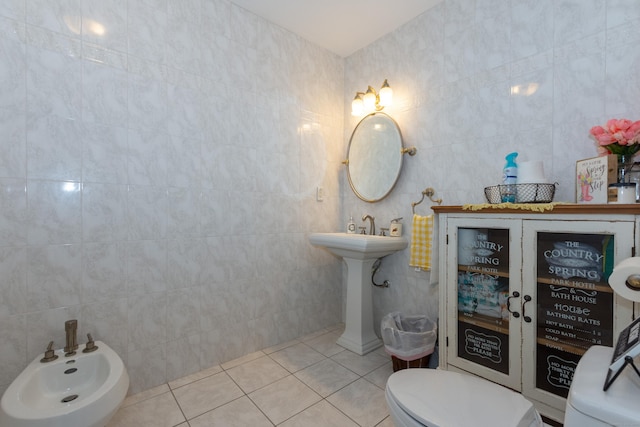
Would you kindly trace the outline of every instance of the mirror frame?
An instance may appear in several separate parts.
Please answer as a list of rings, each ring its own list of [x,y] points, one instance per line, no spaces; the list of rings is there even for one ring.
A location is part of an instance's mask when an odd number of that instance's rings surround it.
[[[357,197],[366,202],[372,203],[380,201],[387,197],[395,187],[399,178],[400,174],[402,170],[404,153],[409,151],[404,149],[402,133],[397,123],[392,117],[385,113],[381,112],[374,112],[367,115],[361,119],[354,129],[350,138],[347,153],[347,160],[344,162],[347,167],[347,176],[351,188]],[[395,177],[384,194],[376,199],[374,195],[369,197],[361,193],[362,189],[358,190],[354,184],[351,174],[351,161],[350,156],[355,137],[358,131],[366,122],[369,119],[377,115],[386,117],[393,126],[397,134],[398,141],[397,152],[400,157],[399,163]]]

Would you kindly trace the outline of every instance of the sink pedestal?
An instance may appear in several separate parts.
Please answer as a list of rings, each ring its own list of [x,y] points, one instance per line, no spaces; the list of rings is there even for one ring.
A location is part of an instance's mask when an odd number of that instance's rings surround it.
[[[345,331],[338,340],[338,344],[358,354],[363,355],[381,346],[382,342],[374,332],[374,325],[372,291],[371,277],[372,267],[376,259],[370,259],[362,260],[350,258],[344,258],[348,269]]]
[[[341,233],[312,233],[308,238],[313,245],[323,247],[335,255],[342,257],[346,263],[348,275],[347,288],[345,330],[336,343],[360,355],[363,355],[381,346],[382,342],[376,335],[375,330],[378,326],[374,325],[371,274],[373,265],[377,259],[404,249],[408,246],[408,242],[405,238]]]

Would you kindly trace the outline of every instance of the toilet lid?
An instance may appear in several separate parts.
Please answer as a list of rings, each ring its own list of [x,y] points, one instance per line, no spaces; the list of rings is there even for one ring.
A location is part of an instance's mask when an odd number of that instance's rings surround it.
[[[431,427],[464,427],[468,426],[525,427],[542,425],[541,419],[532,404],[520,394],[486,380],[472,376],[450,371],[427,369],[407,369],[396,372],[389,377],[387,384],[388,393],[402,409],[419,422]]]

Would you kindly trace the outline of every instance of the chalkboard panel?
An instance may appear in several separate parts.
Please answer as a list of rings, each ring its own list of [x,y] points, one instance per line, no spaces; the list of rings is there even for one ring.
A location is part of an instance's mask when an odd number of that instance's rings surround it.
[[[567,397],[576,367],[581,356],[567,352],[562,352],[550,346],[538,344],[536,349],[537,355],[536,386],[541,389],[562,397]]]
[[[459,356],[476,363],[505,374],[509,374],[509,361],[508,357],[509,345],[509,338],[508,334],[495,331],[476,325],[459,322],[458,327],[458,348]]]
[[[613,255],[614,239],[613,235],[589,234],[554,233],[539,232],[537,236],[537,282],[536,387],[563,397],[567,396],[572,377],[579,359],[590,346],[595,344],[609,346],[613,345],[613,292],[607,281],[614,267]]]
[[[509,229],[458,228],[458,356],[502,373],[509,374],[509,313],[507,309],[507,299],[509,292]]]

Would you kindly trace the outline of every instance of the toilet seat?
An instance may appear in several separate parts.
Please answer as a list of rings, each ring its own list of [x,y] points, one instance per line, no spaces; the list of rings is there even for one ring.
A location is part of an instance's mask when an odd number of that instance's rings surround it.
[[[447,427],[463,426],[522,427],[544,426],[540,416],[531,403],[518,393],[483,379],[468,375],[450,371],[427,369],[405,369],[392,374],[387,381],[386,396],[392,418],[406,426]]]

